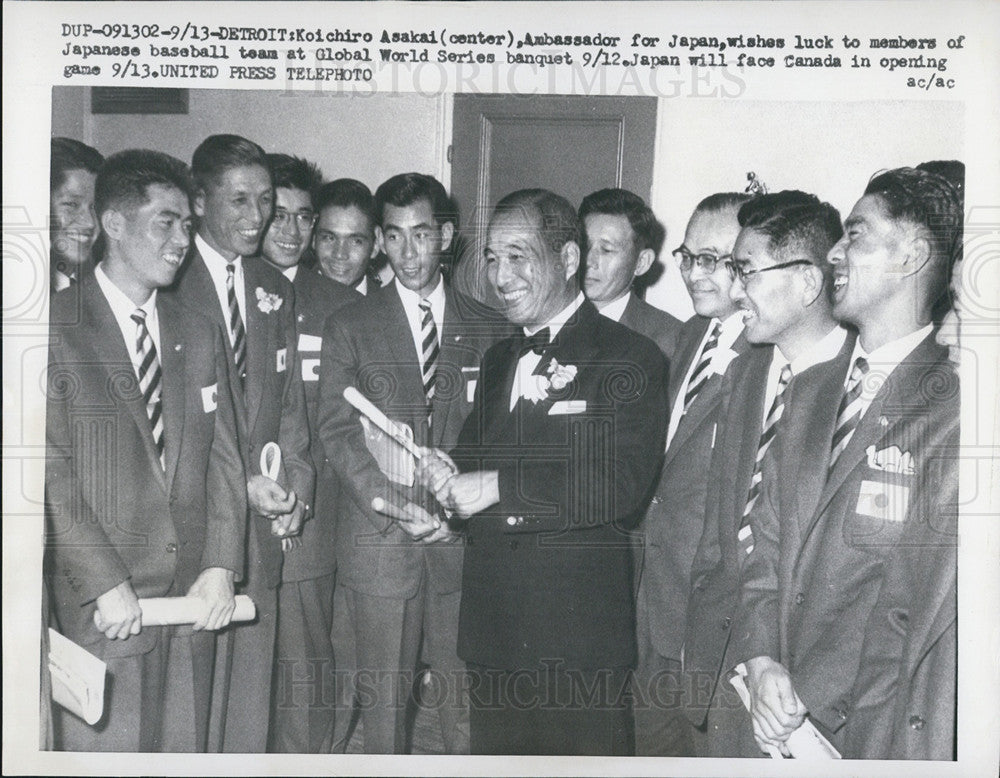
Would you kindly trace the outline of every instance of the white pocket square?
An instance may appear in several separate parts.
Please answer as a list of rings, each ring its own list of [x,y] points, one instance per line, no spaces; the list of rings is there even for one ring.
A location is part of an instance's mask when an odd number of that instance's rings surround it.
[[[568,415],[584,413],[587,408],[587,402],[584,400],[570,400],[566,401],[559,401],[554,403],[548,412],[548,415]]]
[[[898,446],[893,445],[881,450],[876,451],[874,443],[866,449],[867,465],[874,470],[914,476],[915,472],[912,455],[908,452],[903,452]]]

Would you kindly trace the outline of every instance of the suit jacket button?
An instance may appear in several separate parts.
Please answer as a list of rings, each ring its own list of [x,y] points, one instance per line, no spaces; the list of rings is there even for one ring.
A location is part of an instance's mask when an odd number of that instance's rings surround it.
[[[796,604],[800,605],[804,603],[805,599],[805,595],[801,592],[796,594],[795,599]]]
[[[846,710],[842,708],[835,708],[834,711],[835,715],[842,721],[846,721],[848,717]]]
[[[720,625],[723,630],[728,630],[731,625],[731,617],[725,617]]]
[[[910,727],[914,730],[918,731],[923,729],[925,722],[920,716],[914,715],[910,717],[908,722]]]
[[[515,526],[517,523],[517,518],[513,516],[508,516],[506,519],[506,523],[510,526]]]
[[[169,553],[175,553],[178,547],[176,543],[171,542],[166,545],[166,551]]]
[[[519,544],[517,540],[513,540],[509,542],[509,545],[510,549],[515,550],[518,548]]]

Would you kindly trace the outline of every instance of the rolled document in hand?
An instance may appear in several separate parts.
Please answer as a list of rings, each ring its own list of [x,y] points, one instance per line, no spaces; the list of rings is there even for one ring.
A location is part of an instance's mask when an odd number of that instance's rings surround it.
[[[398,426],[354,387],[345,387],[343,394],[344,398],[356,409],[365,416],[377,427],[401,446],[409,453],[417,459],[421,458],[420,448],[411,439],[401,432]]]
[[[140,598],[139,603],[142,613],[142,627],[194,624],[205,615],[205,602],[198,597],[188,596],[184,597]],[[235,600],[236,607],[231,622],[243,622],[252,621],[256,614],[255,604],[248,595],[236,595]]]

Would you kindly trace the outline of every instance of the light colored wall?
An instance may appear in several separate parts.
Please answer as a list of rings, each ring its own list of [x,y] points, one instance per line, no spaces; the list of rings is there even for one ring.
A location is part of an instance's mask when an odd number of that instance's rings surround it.
[[[755,171],[772,192],[787,189],[801,189],[833,204],[845,219],[873,173],[878,170],[916,164],[933,159],[963,159],[964,112],[959,102],[777,102],[666,98],[660,100],[651,206],[667,228],[667,239],[660,259],[666,270],[656,284],[647,291],[647,300],[685,320],[694,312],[669,252],[681,244],[688,219],[695,205],[704,197],[718,191],[744,191],[747,171]]]
[[[81,88],[54,89],[53,106],[53,135],[67,134],[95,146],[104,154],[138,146],[157,149],[189,162],[195,147],[211,133],[236,133],[251,139],[268,151],[293,153],[318,163],[326,178],[356,177],[373,188],[390,176],[401,172],[418,171],[443,177],[447,144],[450,140],[450,95],[429,97],[413,94],[364,96],[330,93],[287,93],[279,92],[190,89],[189,112],[185,115],[91,115],[89,90]]]

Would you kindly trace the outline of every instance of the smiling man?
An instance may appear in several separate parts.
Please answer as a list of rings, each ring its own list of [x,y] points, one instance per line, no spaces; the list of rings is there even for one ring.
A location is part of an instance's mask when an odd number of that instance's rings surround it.
[[[807,425],[834,411],[815,394],[824,377],[838,376],[846,366],[853,341],[831,316],[830,269],[825,256],[842,232],[838,211],[813,195],[795,190],[759,196],[741,207],[738,217],[741,228],[727,268],[734,278],[729,292],[744,319],[746,339],[757,346],[733,361],[723,382],[724,410],[720,416],[708,477],[709,486],[704,530],[692,565],[693,591],[689,602],[685,645],[685,668],[694,687],[705,691],[708,704],[706,733],[698,753],[708,756],[752,756],[756,754],[746,714],[724,675],[737,662],[731,658],[730,633],[739,600],[741,571],[751,550],[758,559],[769,538],[754,524],[755,510],[766,487],[765,458],[781,449],[788,457],[785,465],[790,469],[802,452],[785,442],[789,424]],[[798,403],[794,414],[788,401],[793,389]]]
[[[375,199],[366,185],[354,179],[342,178],[323,185],[316,194],[315,205],[318,216],[314,230],[312,244],[319,270],[324,276],[356,290],[363,295],[367,294],[370,281],[368,271],[371,261],[377,256]]]
[[[524,332],[495,345],[485,356],[474,408],[461,432],[452,464],[442,452],[422,460],[422,477],[444,506],[469,521],[458,650],[471,669],[471,751],[480,754],[629,754],[630,712],[625,702],[627,672],[635,660],[630,565],[631,539],[627,533],[641,514],[660,461],[667,418],[665,358],[652,341],[599,314],[578,288],[580,225],[574,210],[565,199],[543,189],[517,191],[500,200],[490,220],[485,257],[489,276],[508,320]]]
[[[778,467],[781,479],[763,479],[774,486],[758,501],[763,510],[751,516],[755,547],[746,564],[742,594],[745,612],[735,657],[746,661],[756,742],[782,748],[806,715],[845,757],[954,759],[955,605],[955,524],[957,508],[958,380],[944,348],[935,343],[932,320],[935,303],[946,292],[962,220],[956,191],[945,179],[906,167],[875,176],[845,222],[846,233],[829,252],[834,278],[833,315],[859,332],[849,358],[811,393],[796,382],[785,414],[789,416]]]
[[[297,369],[294,291],[286,277],[262,261],[246,260],[256,254],[275,205],[270,171],[262,149],[247,139],[233,135],[217,135],[207,138],[194,152],[192,166],[195,182],[194,210],[198,218],[194,247],[171,292],[187,306],[211,316],[226,332],[231,366],[231,386],[236,402],[249,505],[248,560],[243,589],[257,604],[258,621],[230,632],[228,651],[222,651],[213,696],[213,749],[253,753],[266,750],[278,588],[281,578],[283,537],[297,534],[313,500],[314,471],[309,452],[309,435],[301,375]],[[262,473],[261,451],[269,441],[279,444],[282,456],[276,480]]]
[[[669,314],[645,302],[632,289],[634,282],[648,271],[656,261],[666,233],[651,210],[640,197],[624,189],[603,189],[584,197],[578,213],[584,227],[586,239],[584,290],[587,297],[602,314],[648,337],[658,345],[668,360],[673,356],[682,323]]]
[[[498,338],[502,323],[481,305],[449,290],[441,275],[441,261],[455,234],[455,210],[443,186],[431,176],[411,172],[389,178],[375,193],[379,241],[396,275],[395,281],[329,316],[323,338],[319,412],[320,437],[327,457],[341,481],[345,495],[338,514],[336,549],[338,568],[334,612],[334,642],[340,679],[334,752],[342,752],[348,744],[355,694],[360,703],[366,753],[403,753],[406,709],[419,656],[430,668],[446,752],[468,753],[468,718],[463,667],[456,654],[463,546],[460,522],[448,522],[431,495],[409,479],[384,473],[372,450],[379,446],[342,393],[347,386],[356,388],[389,417],[407,427],[417,445],[451,448],[471,407],[482,354]],[[403,508],[390,518],[372,508],[375,497]]]
[[[335,310],[361,297],[355,291],[301,265],[316,218],[312,199],[322,177],[314,164],[285,154],[267,154],[275,190],[275,212],[261,245],[262,258],[291,281],[295,294],[297,360],[293,370],[302,376],[311,442],[310,451],[318,474],[312,518],[303,525],[301,541],[285,546],[278,606],[279,618],[275,656],[275,677],[269,750],[287,753],[329,753],[333,738],[334,710],[329,698],[334,684],[334,658],[331,637],[335,566],[334,533],[340,483],[326,462],[318,432],[317,410],[322,338],[326,318]]]
[[[183,162],[157,152],[131,149],[109,157],[96,178],[95,205],[106,239],[101,264],[81,281],[79,299],[67,289],[53,297],[53,310],[79,306],[79,320],[55,317],[54,322],[50,347],[46,473],[47,563],[55,620],[63,634],[106,662],[113,682],[101,725],[93,728],[60,708],[57,714],[58,749],[94,751],[205,751],[215,636],[202,631],[225,628],[234,613],[233,579],[242,572],[246,498],[234,407],[228,388],[227,354],[218,326],[158,291],[172,283],[188,248],[191,230],[189,173]],[[200,598],[204,611],[192,628],[144,626],[138,598],[185,595]]]

